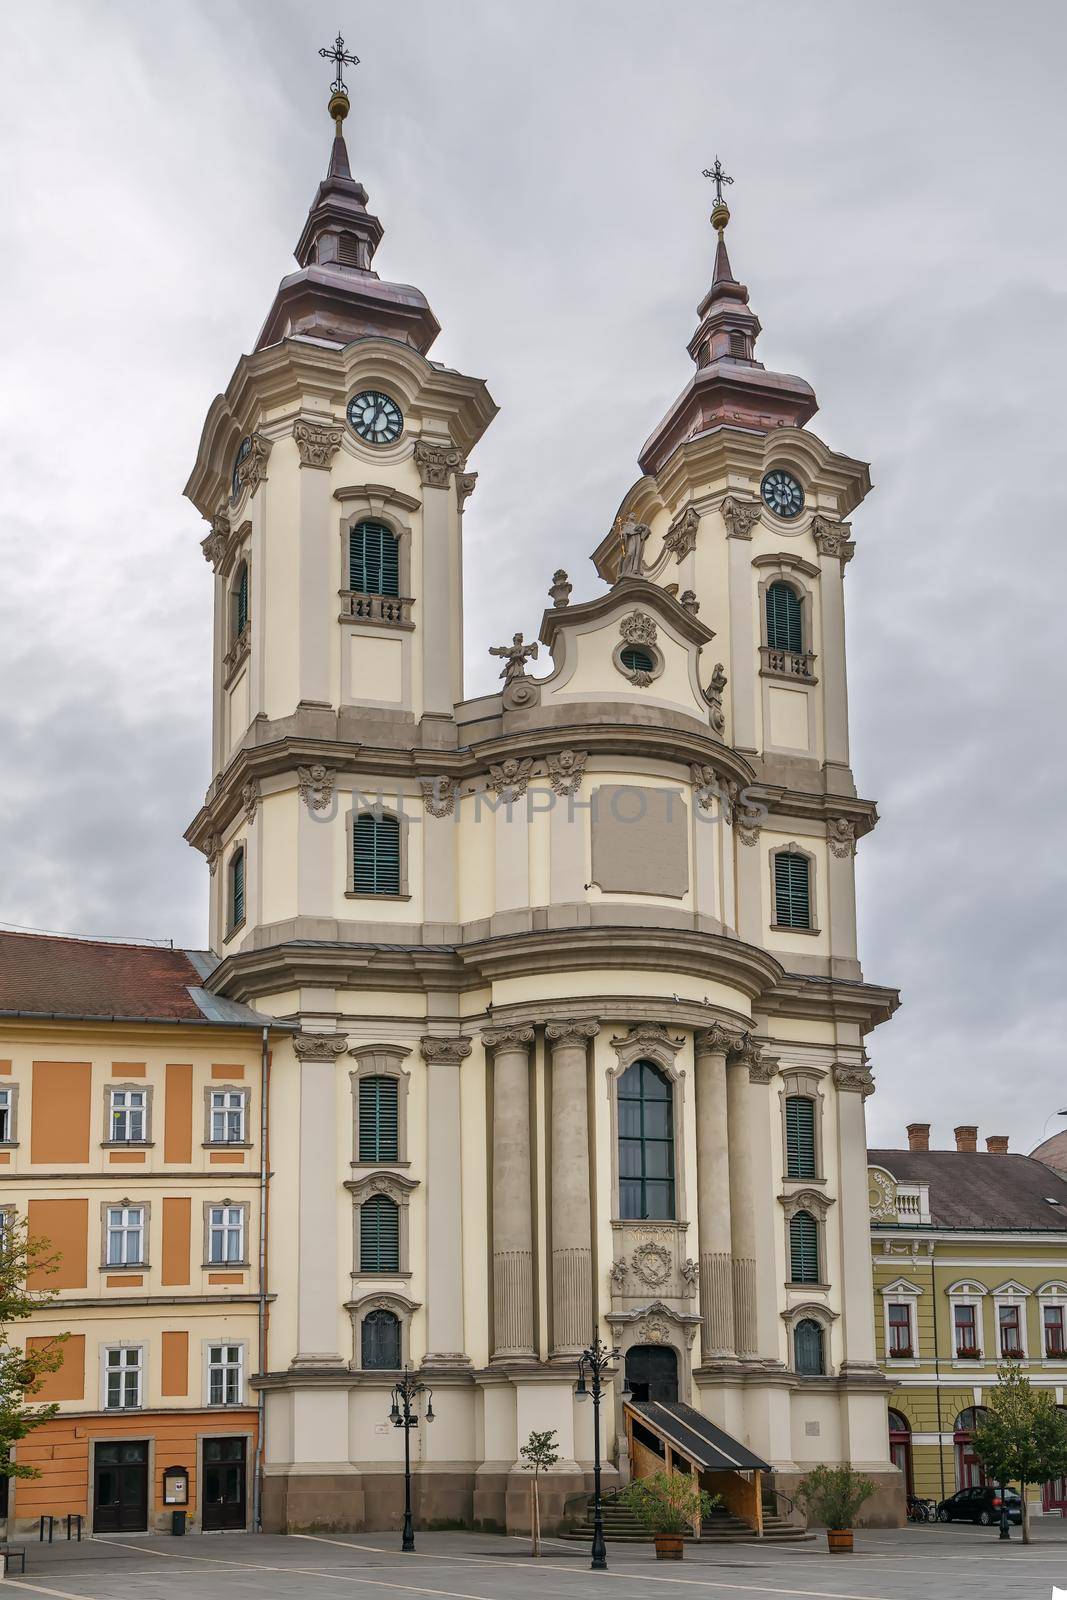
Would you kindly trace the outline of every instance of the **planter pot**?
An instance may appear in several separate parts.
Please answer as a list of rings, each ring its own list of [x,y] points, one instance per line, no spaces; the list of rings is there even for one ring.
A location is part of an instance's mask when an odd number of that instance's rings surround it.
[[[656,1560],[683,1560],[684,1548],[684,1543],[682,1534],[657,1533],[654,1537]]]
[[[829,1553],[853,1553],[853,1533],[852,1529],[844,1530],[835,1530],[827,1529],[826,1534]]]

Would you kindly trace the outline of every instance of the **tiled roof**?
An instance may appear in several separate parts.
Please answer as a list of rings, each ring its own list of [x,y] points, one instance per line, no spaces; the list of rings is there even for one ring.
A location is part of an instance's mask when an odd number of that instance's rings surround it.
[[[266,1020],[251,1009],[208,993],[201,985],[217,960],[209,953],[45,935],[0,931],[0,1014],[90,1020],[131,1020],[257,1026]]]
[[[1067,1232],[1067,1180],[1040,1161],[1024,1155],[934,1151],[869,1149],[868,1163],[887,1169],[899,1181],[928,1184],[931,1221],[933,1227],[995,1231],[1024,1230]]]

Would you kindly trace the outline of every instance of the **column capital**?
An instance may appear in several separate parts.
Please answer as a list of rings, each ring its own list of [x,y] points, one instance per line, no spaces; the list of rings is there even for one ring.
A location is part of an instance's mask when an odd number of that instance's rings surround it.
[[[343,429],[339,426],[330,425],[301,418],[294,423],[293,436],[297,445],[301,467],[329,469],[334,455],[340,447],[344,436]]]
[[[516,1024],[509,1026],[505,1026],[482,1029],[480,1036],[484,1045],[488,1049],[518,1048],[527,1046],[534,1039],[534,1027],[530,1024]]]
[[[448,488],[454,472],[463,470],[465,463],[463,452],[455,446],[430,442],[419,439],[414,444],[414,459],[423,487]]]
[[[736,1036],[728,1057],[728,1065],[747,1068],[750,1081],[756,1083],[769,1083],[778,1071],[778,1059],[765,1054],[759,1045],[750,1034]]]
[[[459,1065],[471,1053],[472,1041],[469,1036],[461,1035],[451,1036],[423,1036],[420,1040],[420,1049],[425,1061],[430,1064],[439,1063]]]
[[[710,1027],[698,1033],[695,1038],[695,1052],[697,1057],[708,1054],[736,1052],[743,1043],[743,1035],[716,1022]]]
[[[348,1050],[348,1040],[345,1036],[311,1033],[300,1033],[294,1037],[294,1049],[298,1059],[324,1062],[333,1061]]]
[[[860,1092],[865,1098],[875,1091],[875,1081],[869,1068],[863,1065],[854,1065],[835,1063],[832,1068],[832,1074],[835,1087],[840,1091]]]
[[[839,559],[843,568],[852,557],[855,551],[855,542],[850,538],[851,525],[846,522],[834,522],[817,513],[812,520],[811,529],[819,555]]]
[[[590,1020],[572,1020],[550,1023],[546,1026],[546,1038],[553,1044],[578,1046],[595,1037],[600,1032],[600,1023]]]

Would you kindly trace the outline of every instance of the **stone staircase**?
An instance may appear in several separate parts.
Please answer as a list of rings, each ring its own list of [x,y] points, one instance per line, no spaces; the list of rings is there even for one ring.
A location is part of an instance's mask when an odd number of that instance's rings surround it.
[[[626,1506],[617,1500],[607,1499],[601,1503],[605,1539],[608,1544],[627,1543],[650,1543],[652,1537]],[[704,1521],[700,1543],[759,1543],[756,1534],[744,1521],[723,1511],[717,1511]],[[764,1542],[777,1543],[810,1541],[816,1537],[764,1507]],[[591,1496],[586,1507],[584,1520],[563,1533],[562,1538],[590,1543],[593,1533],[593,1502]]]

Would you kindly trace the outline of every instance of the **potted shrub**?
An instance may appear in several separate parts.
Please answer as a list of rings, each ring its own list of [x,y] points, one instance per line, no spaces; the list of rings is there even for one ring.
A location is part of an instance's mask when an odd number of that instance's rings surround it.
[[[853,1528],[856,1516],[862,1506],[876,1488],[871,1479],[855,1474],[850,1466],[831,1467],[820,1465],[807,1474],[797,1489],[797,1498],[805,1508],[810,1521],[821,1523],[826,1529],[828,1548],[831,1553],[850,1553],[853,1549]]]
[[[675,1472],[659,1472],[630,1483],[623,1492],[623,1501],[642,1524],[653,1533],[657,1559],[683,1559],[683,1536],[700,1520],[721,1505],[721,1497],[709,1495],[701,1489],[695,1475]]]

